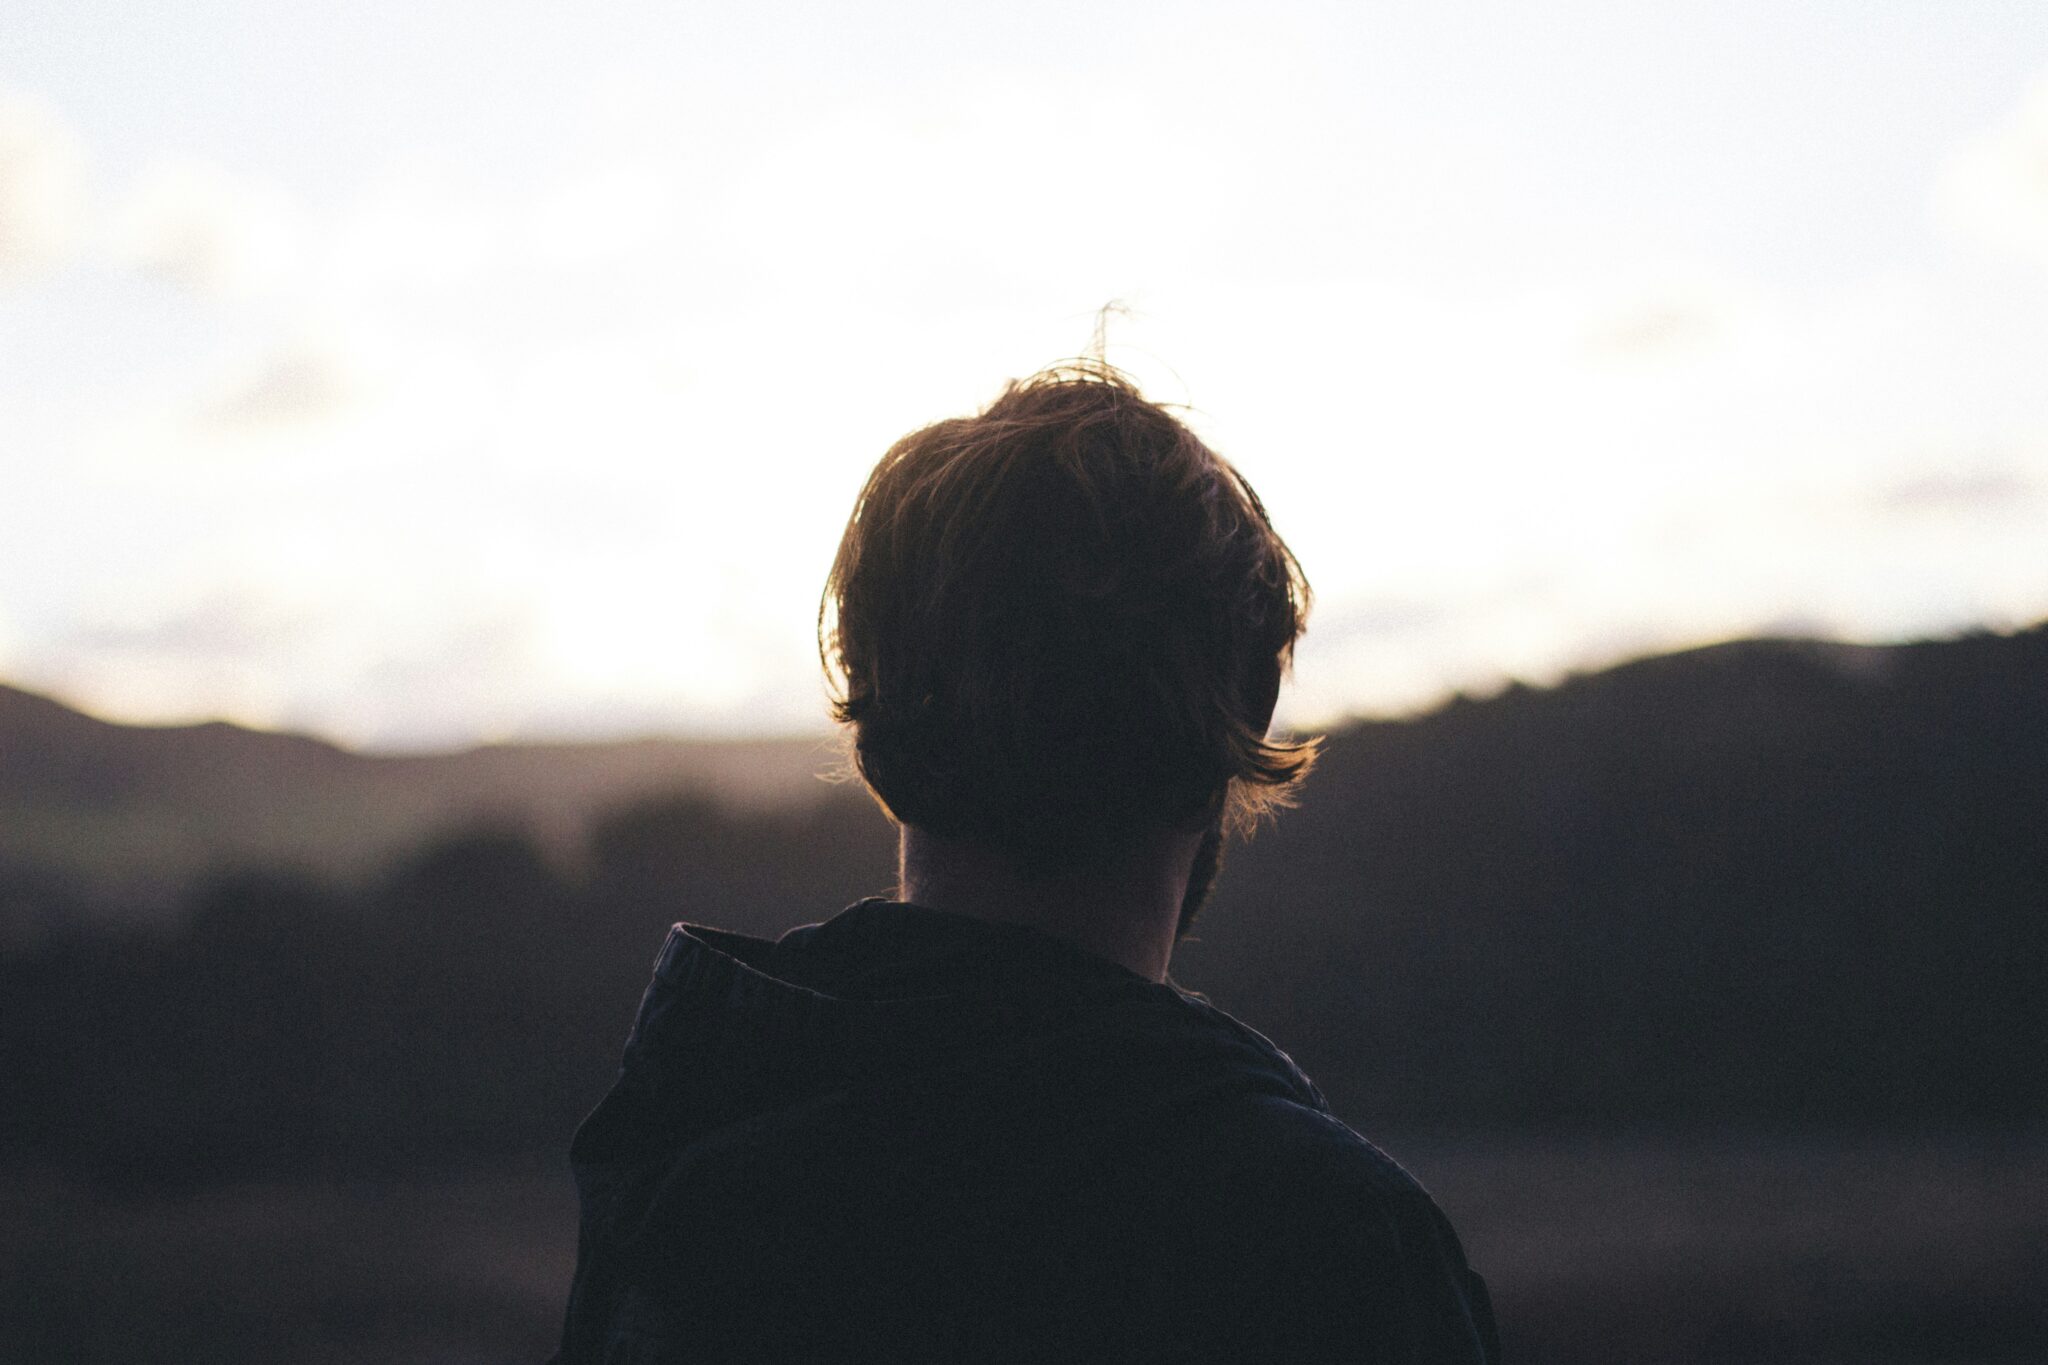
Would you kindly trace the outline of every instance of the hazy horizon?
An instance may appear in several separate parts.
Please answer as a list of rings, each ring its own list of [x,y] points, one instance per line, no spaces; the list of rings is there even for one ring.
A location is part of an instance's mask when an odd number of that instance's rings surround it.
[[[365,757],[430,757],[498,746],[566,746],[672,742],[721,744],[830,742],[845,732],[829,718],[821,683],[816,723],[768,729],[690,727],[687,723],[648,726],[485,733],[444,742],[368,744],[306,726],[254,724],[221,714],[172,715],[136,720],[108,714],[60,693],[23,685],[19,680],[0,677],[0,685],[31,693],[104,723],[145,728],[185,728],[221,722],[260,732],[307,737]],[[2048,627],[2048,616],[2039,621],[2006,628],[1968,625],[1949,632],[1896,639],[1852,639],[1793,631],[1769,632],[1681,643],[1668,648],[1573,662],[1545,676],[1504,675],[1468,686],[1449,688],[1412,705],[1351,712],[1303,720],[1281,713],[1275,728],[1300,733],[1340,730],[1349,725],[1394,722],[1426,716],[1459,698],[1484,701],[1513,686],[1551,689],[1574,677],[1592,675],[1645,660],[1748,642],[1787,641],[1856,650],[1948,641],[1984,631],[2004,635]]]

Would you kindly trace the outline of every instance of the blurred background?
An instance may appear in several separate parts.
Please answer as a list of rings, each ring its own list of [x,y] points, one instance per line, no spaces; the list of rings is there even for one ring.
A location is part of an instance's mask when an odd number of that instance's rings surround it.
[[[500,1361],[550,1350],[574,1252],[567,1137],[606,1086],[654,951],[677,918],[770,934],[890,887],[891,833],[837,768],[813,637],[819,590],[855,491],[890,441],[1092,341],[1187,419],[1255,483],[1319,593],[1281,720],[1331,740],[1301,808],[1236,853],[1175,977],[1266,1031],[1439,1196],[1494,1288],[1510,1358],[1534,1362],[2006,1362],[2048,1357],[2048,932],[2048,11],[2032,4],[1036,5],[12,4],[0,46],[0,1360]]]

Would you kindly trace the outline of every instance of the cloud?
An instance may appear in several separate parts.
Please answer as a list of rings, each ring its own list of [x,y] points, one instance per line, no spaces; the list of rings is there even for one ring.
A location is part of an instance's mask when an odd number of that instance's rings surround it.
[[[1677,299],[1649,300],[1623,313],[1599,321],[1588,331],[1587,350],[1599,355],[1634,358],[1656,357],[1673,354],[1714,340],[1721,331],[1721,320],[1708,310]]]
[[[83,159],[76,140],[43,105],[23,99],[0,96],[0,282],[30,277],[61,263],[74,248],[83,212]]]
[[[149,617],[106,620],[73,630],[64,643],[94,654],[247,661],[271,658],[306,639],[310,625],[307,615],[245,590],[220,592]]]
[[[1873,500],[1877,510],[1888,513],[1916,515],[1926,513],[1972,513],[2004,511],[2031,501],[2039,491],[2033,480],[2018,470],[1994,466],[1937,471],[1906,478],[1879,490]]]
[[[104,716],[134,720],[166,721],[228,716],[251,724],[276,724],[290,695],[294,669],[306,669],[319,644],[318,623],[307,606],[247,585],[227,585],[196,591],[138,586],[129,602],[81,603],[83,623],[38,643],[26,675]]]
[[[1363,638],[1375,641],[1412,637],[1439,629],[1452,621],[1455,614],[1450,604],[1417,596],[1379,596],[1364,597],[1329,606],[1317,607],[1310,619],[1309,628],[1318,638],[1318,644],[1329,644]]]
[[[332,677],[300,679],[293,710],[310,729],[339,735],[357,746],[397,750],[430,748],[450,742],[497,738],[519,729],[529,706],[534,662],[534,626],[523,605],[494,606],[470,600],[426,628],[362,639]]]
[[[275,193],[237,181],[216,167],[194,162],[161,163],[144,173],[117,213],[112,233],[112,253],[123,263],[202,295],[235,295],[266,292],[290,279],[300,256],[289,207]]]
[[[1654,270],[1623,271],[1585,287],[1583,298],[1555,300],[1551,305],[1576,318],[1580,353],[1588,360],[1629,364],[1695,359],[1735,343],[1754,342],[1769,331],[1776,308],[1749,282],[1705,266],[1676,263]]]
[[[279,427],[316,424],[336,419],[355,405],[362,396],[363,384],[353,366],[331,347],[301,341],[276,352],[201,407],[197,420],[202,427],[221,432],[253,432]]]
[[[2018,107],[2001,122],[1969,138],[1954,152],[1938,181],[1935,213],[1942,224],[1958,236],[2048,267],[2048,77],[2043,77],[2029,90]]]

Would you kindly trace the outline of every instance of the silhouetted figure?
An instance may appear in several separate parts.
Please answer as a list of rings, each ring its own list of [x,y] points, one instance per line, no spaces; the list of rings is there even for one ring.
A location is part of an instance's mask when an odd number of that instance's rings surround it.
[[[1115,371],[1089,362],[1013,384],[985,413],[916,431],[887,452],[860,495],[827,584],[820,638],[864,781],[900,827],[898,900],[870,900],[772,941],[679,924],[662,950],[614,1089],[580,1129],[572,1150],[584,1206],[561,1362],[904,1360],[1480,1362],[1498,1359],[1487,1294],[1435,1204],[1395,1163],[1335,1118],[1309,1080],[1264,1037],[1167,982],[1168,960],[1216,876],[1222,841],[1290,797],[1315,748],[1267,738],[1274,702],[1310,597],[1300,569],[1239,474]]]

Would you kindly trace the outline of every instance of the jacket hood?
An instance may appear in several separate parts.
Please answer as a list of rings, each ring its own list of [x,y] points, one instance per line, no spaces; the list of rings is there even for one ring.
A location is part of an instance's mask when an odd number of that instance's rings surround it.
[[[1138,1106],[1185,1086],[1193,1077],[1266,1091],[1326,1112],[1322,1097],[1286,1056],[1260,1035],[1203,1002],[1038,931],[897,902],[868,899],[824,923],[802,926],[773,941],[687,923],[671,928],[626,1047],[620,1085],[605,1107],[631,1110],[631,1134],[671,1153],[736,1124],[759,1124],[802,1108],[858,1103],[918,1083],[1011,1093],[1020,1071],[1040,1071],[1047,1086],[1075,1086],[1073,1095],[1032,1094],[1067,1111],[1090,1090]],[[615,1157],[587,1130],[574,1154],[580,1164]]]

